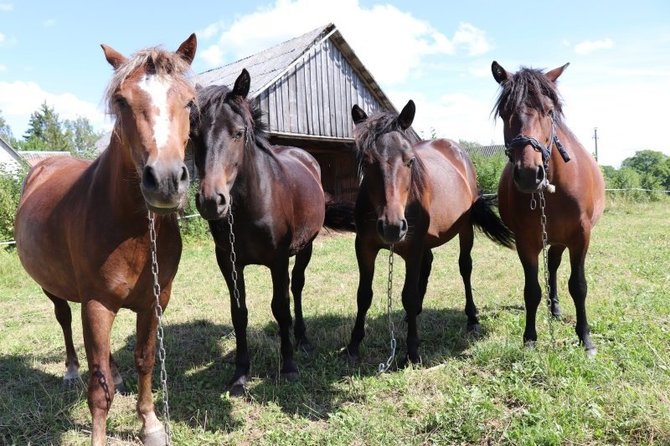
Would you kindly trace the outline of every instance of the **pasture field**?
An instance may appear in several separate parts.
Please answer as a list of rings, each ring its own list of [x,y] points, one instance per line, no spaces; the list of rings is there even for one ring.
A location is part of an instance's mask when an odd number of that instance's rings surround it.
[[[429,445],[438,444],[549,445],[670,444],[670,201],[639,203],[612,199],[593,236],[586,266],[589,291],[587,306],[594,339],[600,353],[590,360],[576,343],[574,307],[567,291],[568,262],[566,257],[559,270],[559,291],[565,320],[553,323],[553,342],[546,311],[538,313],[538,344],[532,351],[524,348],[521,341],[524,323],[522,271],[515,252],[496,246],[480,234],[475,241],[473,287],[483,329],[480,338],[470,338],[465,334],[464,295],[457,264],[457,245],[454,241],[436,250],[431,279],[419,323],[423,364],[378,374],[376,367],[390,355],[385,289],[388,258],[384,250],[378,258],[375,293],[362,346],[363,363],[352,367],[339,355],[349,338],[356,310],[357,273],[352,234],[318,236],[304,294],[304,308],[308,330],[316,351],[296,356],[302,373],[297,383],[278,379],[279,355],[278,331],[270,309],[270,278],[264,267],[249,267],[246,271],[249,308],[249,333],[253,377],[247,398],[230,398],[225,390],[233,371],[234,336],[229,313],[229,300],[208,239],[187,242],[171,302],[164,317],[170,409],[174,445]],[[0,443],[23,445],[83,445],[89,442],[90,419],[84,386],[66,391],[61,385],[65,354],[61,331],[54,317],[52,304],[22,270],[15,251],[0,251]],[[136,379],[132,360],[134,341],[134,313],[121,311],[113,329],[112,347],[131,394],[116,396],[108,422],[109,445],[140,444],[137,435],[141,426],[135,415]],[[404,352],[403,312],[399,297],[404,271],[399,259],[394,277],[393,313],[401,356]],[[88,376],[79,319],[75,317],[74,330],[84,381]],[[154,387],[159,413],[162,407],[156,370]]]

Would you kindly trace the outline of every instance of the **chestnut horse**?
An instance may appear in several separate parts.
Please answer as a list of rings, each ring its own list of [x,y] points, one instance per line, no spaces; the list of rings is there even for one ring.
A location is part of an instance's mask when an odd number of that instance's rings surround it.
[[[248,72],[244,69],[237,79],[232,90],[225,86],[211,86],[198,90],[199,112],[192,113],[191,140],[200,181],[196,204],[199,213],[208,221],[215,244],[216,259],[230,291],[232,320],[236,337],[236,368],[231,383],[231,395],[242,395],[249,377],[250,363],[246,333],[248,319],[243,268],[250,264],[266,265],[271,271],[273,290],[271,309],[280,329],[282,362],[281,375],[289,379],[297,379],[298,369],[293,358],[293,348],[289,333],[292,323],[289,301],[289,281],[294,298],[295,320],[294,336],[298,347],[308,350],[312,348],[307,339],[301,301],[306,269],[312,254],[312,243],[322,226],[353,231],[353,207],[330,200],[326,202],[321,184],[320,168],[316,160],[303,149],[269,145],[260,109],[247,99],[251,80]],[[288,274],[289,257],[296,255],[291,281]],[[234,240],[235,266],[231,261],[231,235]]]
[[[32,168],[26,179],[15,222],[15,234],[19,257],[24,267],[55,305],[55,315],[63,330],[66,347],[66,382],[79,379],[79,365],[72,338],[70,301],[81,303],[84,342],[89,371],[88,402],[92,417],[92,445],[106,445],[106,419],[116,390],[121,387],[122,381],[111,355],[110,333],[117,311],[126,307],[137,313],[135,363],[139,377],[137,411],[143,423],[143,440],[145,444],[165,444],[167,432],[155,414],[151,388],[156,346],[157,313],[150,247],[149,218],[155,218],[161,308],[167,307],[181,252],[181,240],[175,212],[185,203],[190,178],[183,160],[189,132],[189,114],[195,98],[195,91],[187,76],[196,50],[196,38],[193,33],[174,53],[157,48],[143,49],[129,59],[107,45],[102,45],[104,55],[115,71],[106,93],[108,108],[116,119],[110,142],[106,150],[93,162],[63,157],[46,159]]]
[[[591,340],[585,306],[587,291],[584,266],[592,229],[602,214],[604,207],[604,181],[600,170],[592,156],[578,141],[563,121],[562,103],[555,83],[568,64],[544,73],[537,69],[523,68],[516,73],[509,73],[495,61],[491,64],[493,76],[502,88],[493,111],[503,120],[506,150],[509,160],[501,176],[498,193],[500,214],[503,220],[516,236],[518,255],[523,267],[525,279],[524,296],[526,312],[526,325],[523,338],[526,345],[533,345],[537,339],[535,322],[542,291],[537,279],[539,254],[543,248],[542,213],[546,219],[546,242],[549,247],[545,266],[548,270],[550,311],[554,317],[560,317],[557,294],[556,275],[564,249],[569,248],[571,271],[568,286],[576,308],[576,333],[589,354],[596,354],[596,348]]]
[[[477,310],[472,297],[471,281],[474,226],[479,227],[489,238],[504,246],[513,247],[513,236],[492,210],[492,200],[482,196],[478,190],[475,169],[467,154],[453,141],[442,139],[412,144],[406,132],[414,120],[415,106],[411,99],[400,113],[381,112],[369,117],[356,104],[351,111],[356,126],[354,131],[361,182],[355,208],[356,237],[355,248],[359,271],[359,282],[357,294],[358,312],[347,350],[350,359],[357,361],[359,357],[359,346],[364,336],[365,316],[371,304],[375,260],[380,249],[390,247],[405,260],[406,272],[402,295],[407,324],[407,357],[414,363],[419,362],[417,316],[421,312],[433,258],[432,249],[442,245],[458,234],[460,245],[459,266],[465,289],[467,324],[468,331],[479,331]]]

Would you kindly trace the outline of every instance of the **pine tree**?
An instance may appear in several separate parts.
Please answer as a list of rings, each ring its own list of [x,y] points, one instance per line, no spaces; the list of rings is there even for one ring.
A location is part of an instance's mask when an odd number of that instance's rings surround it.
[[[41,105],[40,109],[32,114],[29,121],[29,126],[20,145],[21,150],[64,151],[70,151],[72,147],[71,139],[63,128],[58,115],[53,108],[48,106],[46,102]]]

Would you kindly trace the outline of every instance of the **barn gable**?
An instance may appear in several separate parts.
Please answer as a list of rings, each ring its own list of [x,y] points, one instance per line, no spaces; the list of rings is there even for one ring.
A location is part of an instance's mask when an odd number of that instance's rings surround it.
[[[335,195],[353,199],[356,194],[358,182],[354,157],[353,122],[351,116],[351,107],[356,103],[369,114],[379,110],[397,110],[334,25],[330,24],[225,66],[207,71],[196,76],[195,81],[202,86],[215,85],[232,86],[244,67],[250,72],[251,86],[249,96],[257,102],[261,109],[268,127],[269,138],[272,143],[302,147],[316,157],[322,167],[322,181],[325,190]],[[415,142],[420,139],[411,128],[410,136]]]

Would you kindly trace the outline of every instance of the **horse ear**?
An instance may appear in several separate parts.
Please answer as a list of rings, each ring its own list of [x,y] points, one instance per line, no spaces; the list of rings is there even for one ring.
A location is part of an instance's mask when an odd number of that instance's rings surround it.
[[[110,47],[102,43],[101,46],[105,55],[106,59],[115,70],[125,62],[127,58],[117,51]]]
[[[404,130],[410,127],[414,119],[416,108],[415,103],[410,99],[401,112],[397,120],[398,123],[403,130]]]
[[[197,39],[195,33],[192,33],[179,47],[176,52],[178,54],[190,65],[194,59],[197,47]]]
[[[505,70],[501,65],[496,62],[498,61],[493,61],[491,67],[492,73],[495,80],[501,85],[508,81],[512,76],[512,74]]]
[[[353,105],[351,113],[354,124],[358,124],[366,120],[368,117],[364,110],[363,110],[356,104]]]
[[[549,71],[545,75],[546,78],[555,83],[558,78],[569,65],[569,63],[566,63],[566,64],[562,66]]]
[[[232,94],[244,98],[248,95],[250,88],[250,74],[244,67],[241,73],[236,80],[233,89]]]

